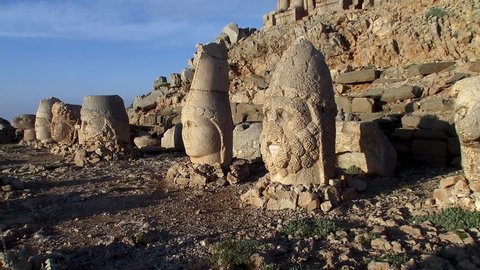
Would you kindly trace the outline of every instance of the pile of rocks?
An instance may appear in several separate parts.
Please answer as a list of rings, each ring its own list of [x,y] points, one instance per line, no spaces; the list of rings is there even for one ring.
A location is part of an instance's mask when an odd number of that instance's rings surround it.
[[[367,186],[365,182],[359,178],[344,175],[338,179],[332,179],[328,181],[328,185],[313,184],[307,185],[285,185],[271,181],[268,174],[256,183],[254,188],[242,195],[241,199],[243,203],[259,208],[271,210],[294,209],[300,208],[312,211],[320,209],[324,212],[328,212],[339,205],[343,202],[349,201],[357,197],[357,192],[363,192]]]
[[[15,130],[16,129],[11,126],[10,122],[2,118],[0,118],[0,144],[7,144],[15,142],[16,138],[16,134]]]
[[[180,163],[176,163],[167,171],[166,178],[168,183],[176,187],[187,188],[185,187],[198,188],[213,187],[217,186],[234,185],[239,184],[246,181],[250,175],[250,168],[251,164],[248,161],[239,159],[234,161],[225,171],[219,163],[213,165],[205,164],[194,164],[190,162]]]
[[[464,175],[455,175],[453,176],[449,176],[441,180],[438,188],[434,190],[433,195],[434,203],[441,208],[445,208],[457,206],[471,210],[475,210],[480,211],[480,184],[473,182],[467,180]]]

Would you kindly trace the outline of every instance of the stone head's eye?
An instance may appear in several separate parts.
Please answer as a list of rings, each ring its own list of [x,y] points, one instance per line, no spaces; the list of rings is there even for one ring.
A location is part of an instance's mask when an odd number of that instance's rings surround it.
[[[456,112],[457,117],[464,118],[466,115],[468,111],[466,107],[461,107],[457,109]]]
[[[280,118],[284,121],[289,121],[291,117],[291,114],[286,111],[280,111],[279,114],[280,114]]]

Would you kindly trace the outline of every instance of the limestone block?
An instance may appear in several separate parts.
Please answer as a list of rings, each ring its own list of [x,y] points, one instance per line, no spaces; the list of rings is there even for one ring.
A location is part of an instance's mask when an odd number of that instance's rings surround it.
[[[336,122],[336,144],[337,166],[344,169],[347,169],[352,166],[357,166],[365,172],[369,174],[386,175],[392,175],[396,167],[397,159],[396,151],[386,137],[379,128],[377,123],[371,122],[362,122],[346,121],[346,122]]]
[[[375,103],[374,99],[368,98],[353,98],[352,103],[352,112],[357,113],[370,113],[374,112],[374,103]]]
[[[352,102],[350,98],[342,96],[335,96],[335,100],[337,105],[337,109],[338,111],[342,111],[345,113],[351,113],[352,111]]]
[[[86,144],[107,143],[116,144],[124,146],[130,145],[130,129],[128,119],[123,100],[118,95],[114,95],[110,96],[88,96],[84,97],[80,115],[81,119],[81,128],[79,132],[79,140],[80,144]]]
[[[386,90],[387,89],[377,88],[371,88],[373,89],[369,89],[364,93],[362,95],[363,97],[374,98],[381,98],[382,94],[383,95]]]
[[[412,151],[413,155],[422,156],[445,158],[447,155],[447,144],[445,141],[435,140],[425,140],[415,139],[412,143]]]
[[[293,42],[289,49],[284,53],[273,74],[270,85],[266,92],[266,102],[263,108],[264,117],[261,138],[261,153],[266,166],[270,173],[271,181],[287,185],[306,184],[324,184],[335,175],[335,117],[337,113],[331,76],[323,55],[306,39],[302,37]]]
[[[408,74],[413,76],[416,75],[427,75],[435,73],[437,73],[450,67],[456,64],[454,63],[456,62],[439,62],[435,63],[429,63],[412,65],[408,70]]]
[[[364,70],[356,71],[344,73],[337,76],[335,80],[336,83],[348,84],[361,83],[373,82],[378,76],[377,77],[378,72],[374,69],[366,69]]]
[[[182,125],[183,124],[179,123],[165,132],[161,140],[161,146],[166,149],[178,151],[183,151],[184,147],[182,137]]]
[[[433,98],[435,99],[431,99],[424,101],[421,105],[421,109],[425,111],[435,112],[444,111],[448,111],[453,110],[453,103],[451,100],[439,98]]]
[[[157,102],[159,98],[165,96],[164,92],[160,90],[155,90],[144,96],[136,96],[133,102],[133,107],[134,109],[138,109],[149,110],[154,108],[157,106]]]
[[[60,100],[54,97],[49,98],[41,100],[37,111],[36,116],[35,125],[36,139],[43,142],[47,142],[51,141],[51,123],[53,115],[52,114],[52,108],[55,103],[60,102]]]
[[[195,70],[189,68],[185,68],[187,69],[182,70],[181,75],[180,73],[182,82],[191,83],[193,81],[193,77],[194,77]]]
[[[262,109],[263,106],[259,105],[250,104],[244,103],[239,103],[237,104],[233,103],[231,104],[232,108],[232,116],[234,125],[237,125],[246,122],[261,122],[263,118]]]
[[[135,137],[133,141],[136,147],[140,149],[151,147],[160,147],[161,145],[160,139],[152,137],[148,135],[144,135],[144,136]]]
[[[245,159],[250,160],[257,160],[261,159],[260,144],[260,136],[262,129],[262,123],[256,123],[248,124],[244,123],[236,126],[233,132],[233,156],[237,158]]]
[[[414,86],[402,86],[402,87],[391,89],[387,89],[382,96],[381,101],[389,103],[389,102],[402,101],[409,99],[414,98],[420,97],[422,93],[422,89],[418,87]]]
[[[404,128],[414,129],[418,128],[430,130],[442,130],[448,132],[450,135],[450,124],[437,118],[437,117],[433,115],[423,114],[417,114],[407,114],[402,117],[401,121]]]
[[[231,44],[235,44],[236,43],[242,38],[246,37],[246,31],[242,30],[244,29],[239,29],[238,25],[235,23],[228,23],[223,29],[223,33],[224,33],[228,36],[231,43]]]
[[[460,89],[455,105],[455,125],[456,131],[460,140],[462,159],[462,164],[466,178],[473,183],[476,183],[480,182],[480,167],[478,163],[480,159],[480,76],[460,80],[453,87]]]
[[[61,102],[56,102],[52,107],[51,137],[54,141],[58,143],[69,144],[73,144],[77,141],[78,137],[78,132],[76,126],[81,123],[80,118],[81,105],[76,105],[68,104]]]

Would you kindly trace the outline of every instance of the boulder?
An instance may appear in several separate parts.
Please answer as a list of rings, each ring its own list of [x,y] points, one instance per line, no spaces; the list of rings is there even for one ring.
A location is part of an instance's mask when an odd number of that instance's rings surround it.
[[[159,90],[155,90],[150,93],[146,95],[142,96],[138,96],[134,99],[133,104],[133,108],[136,109],[149,110],[154,108],[157,106],[157,102],[159,98],[165,96],[164,92],[163,92]]]
[[[133,141],[134,141],[135,146],[140,149],[142,149],[152,147],[160,147],[161,144],[160,139],[152,137],[148,135],[144,135],[144,136],[135,137]]]
[[[382,132],[376,123],[372,122],[361,122],[348,121],[344,122],[337,122],[336,131],[336,147],[337,163],[338,167],[345,169],[355,166],[367,173],[385,176],[393,174],[397,163],[397,155],[395,149]]]
[[[370,113],[374,112],[374,106],[375,100],[370,98],[353,98],[351,108],[352,112],[357,113]]]
[[[244,123],[236,126],[233,132],[233,156],[237,158],[245,159],[250,160],[257,160],[261,159],[260,144],[260,136],[262,129],[262,123],[254,123],[250,124]]]

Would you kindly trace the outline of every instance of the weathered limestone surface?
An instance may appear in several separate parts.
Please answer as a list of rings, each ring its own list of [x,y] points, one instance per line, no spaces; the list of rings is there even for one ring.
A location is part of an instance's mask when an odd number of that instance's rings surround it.
[[[397,162],[397,153],[389,141],[375,122],[364,122],[346,121],[344,122],[337,122],[336,127],[336,144],[337,164],[339,168],[347,169],[352,166],[356,166],[366,173],[384,176],[392,175],[395,170]]]
[[[411,65],[413,66],[409,67],[408,72],[411,75],[427,75],[435,73],[437,73],[454,65],[455,65],[455,62],[438,62],[436,63],[430,63]]]
[[[128,118],[123,101],[118,95],[113,95],[111,96],[87,96],[84,98],[81,110],[81,128],[79,134],[79,140],[80,144],[91,144],[95,145],[96,143],[111,144],[116,144],[124,146],[130,145],[130,132]]]
[[[228,94],[228,71],[227,52],[224,44],[211,43],[204,46],[200,46],[197,53],[199,57],[190,91],[187,95],[181,118],[183,127],[182,136],[186,152],[190,157],[192,163],[199,164],[208,164],[213,165],[217,162],[224,167],[230,165],[232,157],[233,131],[233,124],[231,111]]]
[[[43,142],[48,142],[52,140],[51,135],[51,123],[53,115],[52,114],[52,108],[55,103],[60,102],[60,100],[54,97],[49,98],[41,100],[37,111],[36,116],[35,125],[36,139]]]
[[[349,72],[345,73],[339,75],[335,80],[337,83],[348,84],[358,83],[373,82],[377,77],[377,71],[373,69],[365,69],[367,70],[362,70]]]
[[[81,106],[79,105],[66,104],[62,102],[56,102],[52,107],[51,137],[54,141],[58,143],[69,144],[73,144],[77,141],[78,137],[78,131],[76,127],[81,123],[80,116]]]
[[[165,132],[161,140],[161,146],[166,149],[178,151],[180,151],[184,150],[184,147],[182,137],[182,124],[179,123]]]
[[[260,144],[260,135],[262,131],[262,123],[253,123],[251,124],[241,124],[236,126],[233,132],[233,156],[237,158],[245,159],[250,160],[256,160],[261,159]]]
[[[270,173],[272,182],[277,182],[288,185],[301,184],[324,184],[335,175],[335,124],[336,108],[331,77],[323,55],[306,39],[302,37],[296,40],[284,54],[273,75],[272,82],[266,92],[266,102],[263,109],[264,114],[263,129],[261,136],[261,150],[263,159]]]
[[[22,115],[20,115],[13,118],[12,122],[12,126],[17,129],[22,130],[23,130],[23,140],[26,141],[32,141],[36,140],[35,125],[36,115],[26,114]]]
[[[460,140],[462,159],[462,164],[466,178],[469,180],[471,185],[480,182],[480,168],[479,164],[480,156],[480,76],[477,76],[459,81],[455,85],[455,87],[460,89],[460,91],[455,104],[455,127]]]

